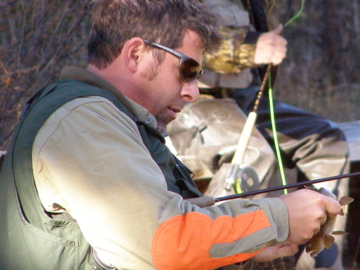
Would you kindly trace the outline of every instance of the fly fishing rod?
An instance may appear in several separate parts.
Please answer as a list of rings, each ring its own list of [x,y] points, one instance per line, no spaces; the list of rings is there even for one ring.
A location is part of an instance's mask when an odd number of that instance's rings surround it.
[[[221,197],[215,198],[215,202],[219,202],[234,199],[248,197],[260,194],[265,193],[292,188],[301,187],[318,183],[323,182],[342,179],[343,178],[348,178],[354,176],[359,176],[360,172],[357,172],[353,173],[329,177],[313,180],[307,181],[281,186],[263,189],[261,190],[252,191],[244,192],[240,194],[235,194]]]
[[[240,180],[237,176],[240,170],[241,171],[246,150],[250,140],[253,129],[254,129],[257,118],[257,111],[267,83],[269,84],[268,87],[271,87],[270,82],[267,81],[270,76],[272,67],[273,69],[273,64],[269,63],[263,76],[260,88],[256,97],[252,111],[248,115],[246,121],[239,139],[235,153],[231,161],[232,166],[229,174],[226,180],[225,189],[229,191],[232,187],[236,193],[240,194],[242,191]],[[290,22],[287,23],[287,19],[290,13],[292,2],[294,0],[290,0],[283,24],[285,28]],[[259,9],[258,2],[254,1],[252,2],[248,1],[249,6],[253,5],[254,10],[257,4],[257,9]],[[261,31],[268,32],[267,27],[261,26],[262,27]],[[282,179],[284,187],[287,180]],[[281,159],[279,159],[280,166],[282,169]],[[252,11],[253,21],[255,16]],[[294,16],[298,17],[299,13]],[[291,21],[292,21],[296,18],[292,18]],[[276,133],[274,136],[276,137]],[[279,153],[277,156],[279,157]]]

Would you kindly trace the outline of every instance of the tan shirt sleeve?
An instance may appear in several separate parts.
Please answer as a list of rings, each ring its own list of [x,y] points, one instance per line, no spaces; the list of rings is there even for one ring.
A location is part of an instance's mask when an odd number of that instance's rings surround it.
[[[222,28],[224,35],[224,40],[219,51],[212,55],[206,55],[204,58],[204,74],[199,80],[199,87],[204,88],[212,88],[216,87],[229,88],[246,88],[252,81],[253,76],[249,67],[255,67],[254,60],[255,48],[257,47],[253,44],[244,44],[243,42],[247,32],[253,29],[250,23],[249,13],[244,8],[241,1],[223,0],[203,0],[204,3],[216,17],[218,23]]]
[[[227,202],[217,206],[202,209],[185,201],[177,194],[167,191],[166,182],[161,171],[144,145],[135,123],[109,101],[100,97],[87,97],[73,100],[60,108],[47,120],[36,136],[33,148],[33,160],[34,176],[41,201],[46,210],[56,212],[67,211],[78,223],[86,239],[94,248],[102,260],[119,268],[134,269],[155,269],[155,258],[168,246],[163,244],[168,230],[185,240],[181,244],[172,238],[166,242],[173,245],[177,251],[183,245],[197,247],[201,243],[194,232],[187,230],[183,223],[171,222],[183,218],[190,220],[186,224],[197,226],[199,217],[211,221],[203,224],[202,232],[207,234],[211,247],[210,256],[225,256],[236,251],[248,252],[258,250],[270,241],[283,241],[288,236],[287,211],[285,205],[280,199],[267,199],[249,202],[243,200]],[[212,223],[225,216],[231,218],[224,223],[246,231],[248,227],[242,228],[244,224],[231,221],[239,216],[259,212],[265,218],[264,222],[270,224],[260,232],[255,232],[250,242],[240,236],[234,237],[240,246],[227,246],[219,240],[220,235],[211,231]],[[168,259],[177,265],[177,260]],[[194,255],[186,252],[185,257]],[[251,228],[251,221],[246,224]],[[161,252],[155,254],[153,250]]]

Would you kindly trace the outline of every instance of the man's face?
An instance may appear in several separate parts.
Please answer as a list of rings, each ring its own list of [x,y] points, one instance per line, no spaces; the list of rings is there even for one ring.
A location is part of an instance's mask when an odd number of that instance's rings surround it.
[[[184,105],[189,102],[194,102],[198,99],[199,91],[196,80],[187,83],[182,80],[179,71],[179,58],[169,53],[164,51],[165,54],[164,59],[160,64],[154,61],[154,66],[150,67],[144,75],[148,78],[148,82],[142,98],[140,104],[149,110],[156,117],[158,124],[158,130],[161,132],[165,131],[166,126],[168,123],[176,118],[176,114],[180,112]],[[201,41],[197,34],[192,31],[188,31],[184,38],[183,45],[175,49],[200,63],[201,63],[203,50]]]

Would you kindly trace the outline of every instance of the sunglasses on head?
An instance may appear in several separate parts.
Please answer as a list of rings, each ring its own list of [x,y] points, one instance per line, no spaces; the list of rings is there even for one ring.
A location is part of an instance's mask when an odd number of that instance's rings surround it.
[[[155,48],[161,49],[165,51],[170,53],[179,58],[179,67],[178,65],[180,75],[182,80],[187,83],[197,79],[203,74],[203,70],[201,66],[198,62],[182,53],[170,48],[160,44],[143,39],[145,43],[146,44]]]

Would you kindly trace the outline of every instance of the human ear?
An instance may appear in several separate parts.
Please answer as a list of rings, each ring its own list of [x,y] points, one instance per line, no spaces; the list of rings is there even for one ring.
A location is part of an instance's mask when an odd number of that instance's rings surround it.
[[[124,61],[126,65],[131,72],[135,72],[138,70],[140,62],[141,62],[146,52],[146,45],[142,39],[140,38],[132,38],[126,42],[123,48]]]

